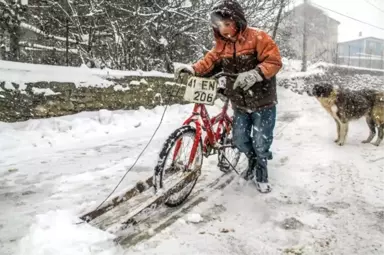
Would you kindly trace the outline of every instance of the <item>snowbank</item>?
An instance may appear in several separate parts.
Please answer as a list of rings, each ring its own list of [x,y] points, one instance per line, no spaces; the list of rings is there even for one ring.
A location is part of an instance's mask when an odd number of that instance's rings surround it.
[[[98,111],[90,112],[84,112],[66,116],[43,119],[32,119],[21,122],[10,123],[0,122],[0,136],[1,138],[0,149],[4,158],[10,151],[36,148],[50,148],[53,146],[64,145],[71,141],[76,142],[79,138],[88,139],[107,137],[113,134],[136,134],[142,130],[144,124],[156,126],[158,120],[157,116],[164,111],[164,106],[158,106],[153,109],[146,109],[142,107],[135,111],[111,111],[103,109]],[[181,112],[187,112],[190,107],[188,104],[183,107],[177,105],[169,107],[167,113],[171,115],[177,115]]]
[[[112,85],[114,83],[93,74],[89,68],[85,67],[72,67],[56,66],[33,64],[5,61],[0,60],[0,71],[1,73],[0,82],[4,82],[11,88],[11,86],[7,84],[17,84],[20,90],[24,90],[27,83],[35,83],[44,81],[48,81],[73,83],[77,86],[99,86],[104,87]]]
[[[86,87],[90,86],[101,87],[106,87],[116,84],[113,82],[106,79],[120,78],[129,76],[148,77],[160,77],[173,78],[172,74],[168,74],[154,71],[149,72],[137,71],[125,71],[105,69],[91,69],[85,66],[77,67],[71,67],[23,63],[0,60],[0,82],[6,82],[6,86],[13,83],[19,85],[19,90],[24,90],[27,83],[33,83],[45,81],[46,82],[55,82],[74,83],[78,87]]]
[[[67,211],[50,211],[48,213],[36,216],[36,222],[29,229],[31,234],[21,239],[20,242],[18,251],[16,255],[30,255],[33,249],[33,255],[44,255],[48,254],[63,255],[105,255],[122,253],[119,248],[112,241],[114,236],[103,231],[95,229],[86,224],[80,225],[75,225],[79,221],[77,216],[72,214]]]
[[[172,79],[175,76],[172,74],[155,71],[147,71],[149,72],[141,71],[125,71],[109,69],[108,68],[102,69],[98,69],[94,68],[96,69],[90,69],[93,74],[101,77],[108,78],[113,78],[117,79],[120,78],[133,76],[138,77],[159,77],[168,78]]]

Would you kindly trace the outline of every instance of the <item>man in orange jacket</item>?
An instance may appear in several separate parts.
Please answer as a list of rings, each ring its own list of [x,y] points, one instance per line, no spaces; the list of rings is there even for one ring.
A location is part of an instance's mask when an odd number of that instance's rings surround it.
[[[237,79],[227,77],[225,94],[231,101],[234,111],[233,141],[236,147],[249,158],[249,166],[243,177],[247,180],[252,179],[255,183],[258,190],[263,193],[271,192],[271,187],[268,180],[267,160],[273,158],[270,149],[273,139],[273,131],[275,126],[277,97],[276,90],[276,75],[283,65],[278,47],[272,39],[266,32],[248,26],[243,10],[239,3],[234,0],[224,0],[217,3],[213,9],[211,17],[215,40],[215,45],[203,58],[192,65],[180,65],[175,70],[175,77],[179,76],[181,72],[187,72],[197,76],[208,77],[221,71],[238,74]]]

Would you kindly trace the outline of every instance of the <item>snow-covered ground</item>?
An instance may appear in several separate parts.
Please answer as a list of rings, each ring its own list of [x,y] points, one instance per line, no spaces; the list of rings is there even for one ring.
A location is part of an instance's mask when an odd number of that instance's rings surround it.
[[[260,194],[251,183],[245,184],[237,179],[225,188],[205,195],[207,200],[195,207],[186,215],[150,239],[127,249],[115,246],[112,241],[113,237],[86,224],[77,225],[79,215],[95,207],[107,196],[134,161],[151,136],[159,121],[164,107],[147,110],[82,113],[70,116],[10,124],[0,122],[0,254],[35,255],[93,254],[102,255],[145,254],[288,254],[362,254],[384,254],[384,167],[383,144],[379,147],[359,143],[369,134],[364,119],[352,123],[346,146],[340,147],[333,143],[336,133],[335,123],[312,97],[298,95],[279,86],[278,116],[273,147],[274,158],[270,163],[270,180],[274,190],[269,194]],[[139,180],[150,176],[163,141],[190,113],[192,105],[175,105],[168,108],[164,121],[153,141],[135,167],[118,189],[117,193]],[[202,181],[215,178],[219,174],[214,156],[204,162]],[[210,108],[212,115],[220,109],[217,105]],[[240,167],[246,167],[245,163],[241,162]]]

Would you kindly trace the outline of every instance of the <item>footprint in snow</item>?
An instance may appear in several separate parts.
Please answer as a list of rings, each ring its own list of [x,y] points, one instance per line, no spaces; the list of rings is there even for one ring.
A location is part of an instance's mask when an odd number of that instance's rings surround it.
[[[295,218],[293,217],[283,220],[280,224],[279,224],[281,228],[282,228],[286,230],[292,230],[299,229],[305,226],[304,225],[304,224]]]

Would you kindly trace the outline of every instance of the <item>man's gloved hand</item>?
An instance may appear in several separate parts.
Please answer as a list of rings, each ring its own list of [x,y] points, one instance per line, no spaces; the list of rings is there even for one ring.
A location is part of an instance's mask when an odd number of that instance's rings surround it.
[[[238,87],[239,87],[246,91],[247,90],[251,88],[255,83],[263,81],[263,78],[259,73],[257,69],[252,69],[252,70],[240,73],[235,81],[233,89],[235,89]]]
[[[193,69],[192,65],[184,64],[177,64],[177,65],[174,70],[174,75],[175,79],[177,79],[179,78],[181,73],[188,73],[193,75],[195,74],[195,70]]]

